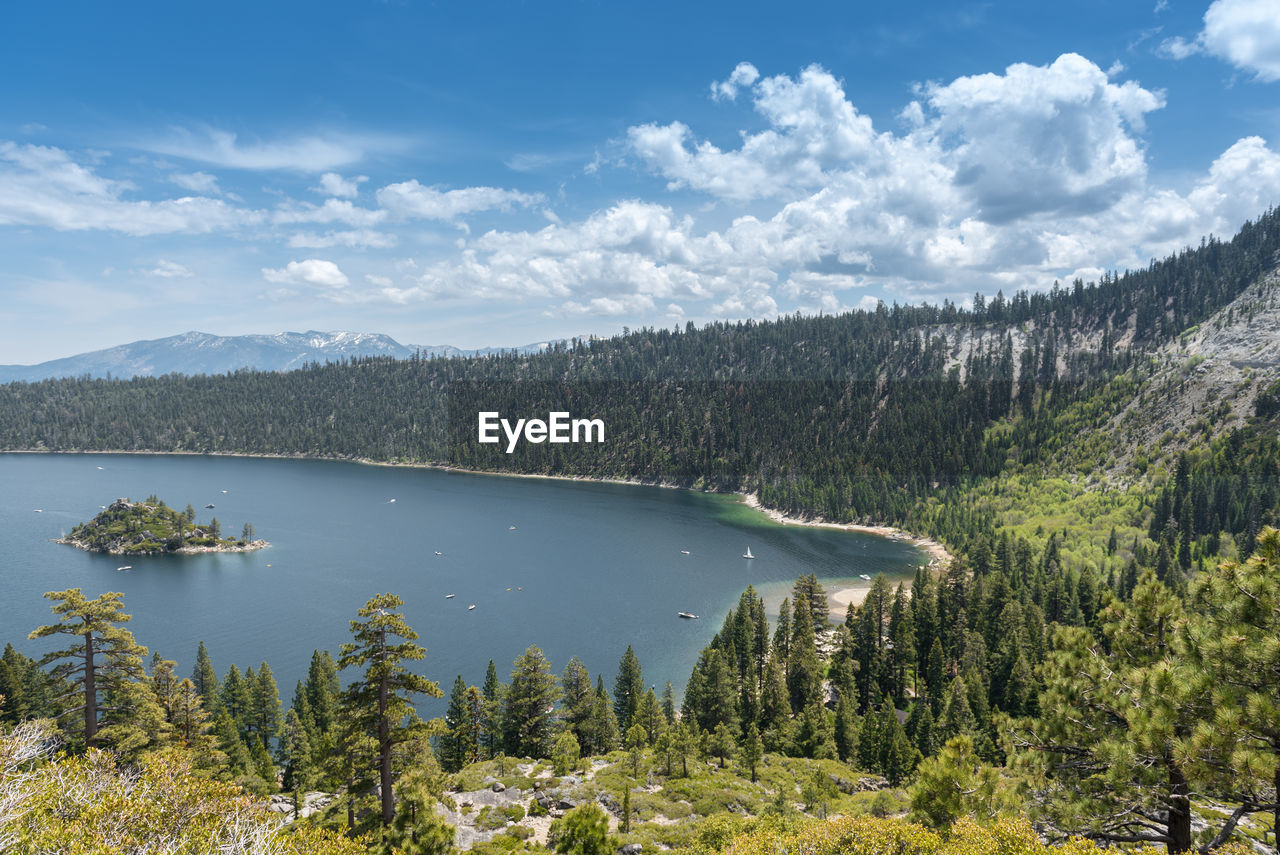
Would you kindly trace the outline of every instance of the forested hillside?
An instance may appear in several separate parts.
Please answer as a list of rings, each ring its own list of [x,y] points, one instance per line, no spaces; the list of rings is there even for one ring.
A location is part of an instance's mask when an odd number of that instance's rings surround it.
[[[973,307],[895,306],[831,317],[790,317],[771,322],[636,331],[617,338],[556,347],[545,354],[465,359],[366,359],[286,373],[239,372],[225,376],[140,378],[131,381],[65,380],[0,386],[0,449],[185,451],[313,455],[391,461],[447,463],[470,468],[634,479],[724,490],[758,490],[766,506],[838,519],[905,520],[922,497],[1000,473],[1012,453],[1024,464],[1071,435],[1058,433],[1058,415],[1126,373],[1140,371],[1142,355],[1229,304],[1273,265],[1280,246],[1280,214],[1271,211],[1227,242],[1214,239],[1141,270],[1041,293],[975,299]],[[557,408],[605,421],[608,441],[599,445],[520,445],[513,454],[474,442],[476,412],[491,409],[513,417],[535,417]],[[963,364],[955,364],[961,338],[965,343]]]

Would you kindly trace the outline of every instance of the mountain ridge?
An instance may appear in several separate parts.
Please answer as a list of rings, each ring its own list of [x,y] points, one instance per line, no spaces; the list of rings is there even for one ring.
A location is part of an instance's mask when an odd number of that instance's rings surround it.
[[[0,383],[19,381],[31,382],[66,377],[80,377],[129,379],[141,376],[223,374],[246,368],[264,371],[289,371],[313,362],[322,363],[357,357],[386,356],[403,359],[417,355],[453,357],[484,356],[505,352],[536,353],[548,347],[552,342],[531,343],[510,348],[463,349],[450,345],[405,345],[384,334],[343,331],[316,331],[221,336],[193,330],[167,337],[137,341],[29,365],[0,365]]]

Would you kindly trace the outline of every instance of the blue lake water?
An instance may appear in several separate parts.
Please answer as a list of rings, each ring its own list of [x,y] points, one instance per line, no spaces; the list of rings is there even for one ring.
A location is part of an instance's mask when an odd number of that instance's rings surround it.
[[[647,684],[683,686],[697,657],[748,584],[757,586],[773,612],[797,576],[814,572],[830,590],[865,585],[860,574],[908,580],[923,557],[909,543],[832,530],[777,525],[732,497],[638,486],[502,477],[324,461],[190,456],[0,454],[0,639],[34,656],[52,647],[25,639],[30,630],[53,619],[43,592],[79,586],[90,596],[120,590],[135,638],[190,673],[198,641],[205,641],[218,672],[270,662],[286,705],[315,648],[338,651],[358,608],[376,593],[391,591],[405,600],[403,612],[428,652],[416,669],[447,689],[457,674],[478,685],[491,657],[505,681],[514,658],[532,644],[543,649],[558,674],[574,654],[610,686],[628,643],[636,648]],[[246,521],[273,547],[251,553],[127,558],[89,553],[51,542],[119,496],[144,499],[152,493],[179,509],[191,502],[201,522],[216,515],[225,533],[238,535]],[[441,714],[441,701],[422,705],[423,714]],[[700,620],[680,620],[680,610],[699,614]],[[741,558],[749,546],[756,559]]]

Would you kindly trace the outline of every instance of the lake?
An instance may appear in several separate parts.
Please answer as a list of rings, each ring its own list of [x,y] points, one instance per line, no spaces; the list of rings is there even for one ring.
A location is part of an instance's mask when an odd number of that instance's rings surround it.
[[[137,641],[179,663],[179,673],[189,676],[199,640],[205,641],[220,677],[233,662],[243,668],[269,661],[286,705],[315,648],[338,650],[358,609],[374,594],[391,591],[406,601],[402,611],[428,653],[416,669],[448,690],[456,674],[479,686],[491,657],[506,681],[513,660],[531,644],[543,649],[558,674],[575,654],[610,687],[627,644],[636,648],[647,684],[683,686],[699,654],[749,583],[761,591],[773,613],[797,576],[813,573],[831,590],[868,584],[857,577],[882,573],[893,582],[910,578],[923,557],[910,543],[836,530],[778,525],[733,497],[653,487],[494,476],[327,461],[197,456],[0,454],[0,638],[33,656],[55,648],[49,641],[27,641],[30,630],[53,619],[43,592],[78,587],[89,596],[120,590]],[[225,534],[238,536],[246,521],[273,547],[249,553],[126,558],[91,553],[51,542],[119,496],[142,500],[152,493],[179,510],[191,502],[201,523],[216,515]],[[443,701],[422,704],[425,715],[443,714]],[[698,621],[677,618],[681,610],[701,615]]]

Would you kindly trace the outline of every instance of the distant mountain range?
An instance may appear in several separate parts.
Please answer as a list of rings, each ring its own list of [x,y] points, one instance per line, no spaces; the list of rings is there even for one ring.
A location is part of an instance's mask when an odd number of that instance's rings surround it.
[[[0,365],[0,383],[80,376],[123,378],[179,373],[186,375],[221,374],[245,368],[269,371],[285,371],[300,368],[311,362],[337,361],[346,358],[369,356],[412,357],[416,352],[426,356],[483,356],[512,350],[522,353],[536,353],[549,347],[548,341],[509,348],[489,348],[466,350],[449,345],[403,345],[386,335],[340,331],[285,332],[273,335],[218,336],[202,332],[192,331],[160,339],[139,341],[32,365]]]

